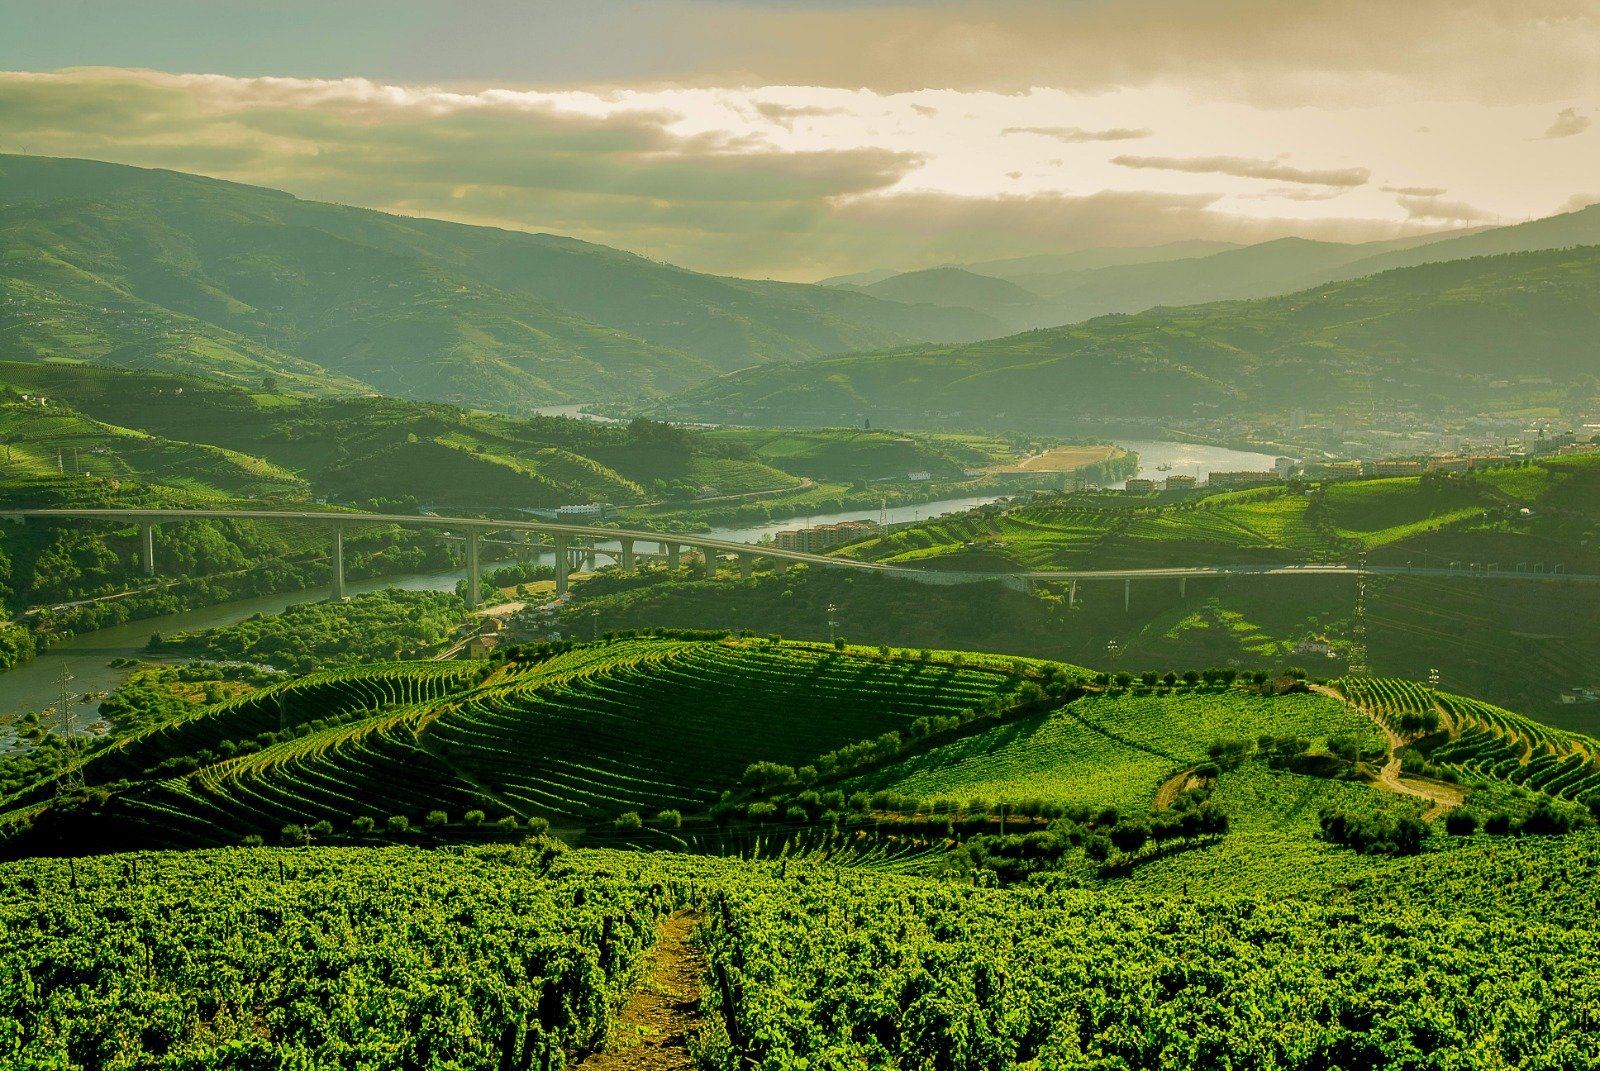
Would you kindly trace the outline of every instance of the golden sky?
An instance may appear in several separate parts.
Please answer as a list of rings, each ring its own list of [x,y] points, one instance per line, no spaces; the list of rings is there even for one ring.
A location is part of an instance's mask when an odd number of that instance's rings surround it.
[[[709,271],[800,280],[875,267],[904,268],[1100,246],[1148,245],[1197,238],[1247,242],[1286,235],[1358,241],[1549,215],[1600,199],[1600,3],[1571,0],[1160,0],[931,3],[592,0],[584,4],[341,0],[341,4],[65,0],[47,5],[1,0],[0,93],[0,151],[87,157],[192,171],[346,203],[575,236]]]

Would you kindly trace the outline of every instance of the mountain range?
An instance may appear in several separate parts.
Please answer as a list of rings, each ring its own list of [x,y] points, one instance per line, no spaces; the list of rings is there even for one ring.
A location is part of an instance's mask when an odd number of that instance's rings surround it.
[[[1192,242],[1140,249],[1086,251],[897,273],[880,271],[822,281],[822,285],[855,290],[879,298],[941,308],[968,308],[1000,320],[1016,331],[1073,323],[1111,313],[1134,313],[1157,307],[1267,297],[1398,268],[1485,255],[1600,243],[1600,208],[1591,208],[1512,226],[1449,232],[1368,243],[1344,243],[1287,238],[1246,246]]]
[[[1049,427],[1060,429],[1119,420],[1185,420],[1211,415],[1223,420],[1358,399],[1366,406],[1432,411],[1453,406],[1476,413],[1514,405],[1518,391],[1595,393],[1600,315],[1600,246],[1579,246],[1422,264],[1270,298],[1156,309],[956,346],[925,346],[742,371],[702,384],[667,403],[672,414],[753,423],[772,420],[853,423],[865,418],[905,425]],[[1488,234],[1455,240],[1462,251],[1482,250]],[[1591,208],[1580,219],[1600,219]]]
[[[121,367],[208,374],[245,384],[271,376],[289,385],[325,392],[363,391],[517,412],[548,404],[643,397],[680,388],[732,368],[929,340],[971,340],[1003,333],[999,323],[966,309],[923,309],[811,285],[714,277],[565,237],[477,227],[303,200],[281,192],[178,173],[79,160],[0,155],[0,357],[89,361]]]

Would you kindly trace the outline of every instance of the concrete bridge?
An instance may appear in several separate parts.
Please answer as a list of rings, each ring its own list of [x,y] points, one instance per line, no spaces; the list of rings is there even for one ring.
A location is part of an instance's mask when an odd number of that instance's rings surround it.
[[[345,532],[353,526],[379,524],[438,529],[466,543],[467,603],[475,607],[479,601],[481,544],[486,533],[517,532],[540,535],[539,543],[506,543],[511,547],[554,551],[556,592],[565,594],[573,570],[594,567],[598,555],[610,556],[624,571],[635,571],[642,560],[663,560],[674,570],[684,562],[684,551],[698,552],[705,577],[716,577],[723,557],[732,557],[742,578],[752,576],[757,559],[771,560],[782,570],[796,563],[885,574],[938,586],[996,579],[1017,590],[1028,590],[1035,581],[1067,582],[1070,602],[1075,602],[1078,581],[1124,580],[1125,609],[1130,606],[1133,581],[1175,581],[1184,595],[1188,580],[1237,576],[1264,577],[1333,577],[1406,576],[1528,580],[1570,583],[1600,583],[1600,575],[1567,573],[1563,566],[1523,562],[1504,569],[1499,563],[1455,562],[1446,567],[1316,564],[1242,564],[1135,569],[968,572],[912,568],[723,540],[695,534],[677,534],[546,522],[423,515],[396,515],[326,511],[270,511],[215,509],[25,509],[0,511],[0,521],[83,520],[140,525],[142,567],[147,576],[155,575],[155,527],[163,523],[198,520],[252,520],[308,523],[327,527],[331,531],[332,598],[345,597],[343,546]],[[656,548],[653,552],[639,550],[640,543]]]

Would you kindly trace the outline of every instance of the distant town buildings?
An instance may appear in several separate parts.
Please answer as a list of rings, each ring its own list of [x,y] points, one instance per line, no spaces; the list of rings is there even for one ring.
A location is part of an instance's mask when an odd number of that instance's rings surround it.
[[[1208,477],[1208,484],[1215,488],[1233,488],[1277,482],[1280,478],[1276,471],[1230,471],[1228,472],[1211,472]]]
[[[1133,493],[1147,493],[1157,490],[1156,481],[1146,478],[1129,478],[1125,484],[1125,491]]]
[[[1196,476],[1176,474],[1167,477],[1165,484],[1166,491],[1195,489],[1198,482]]]
[[[774,544],[778,549],[805,552],[817,552],[870,537],[879,531],[879,525],[865,519],[804,528],[778,531],[774,536]]]
[[[1427,471],[1427,466],[1423,461],[1412,459],[1387,459],[1374,462],[1372,468],[1374,477],[1385,478],[1421,475]]]
[[[1279,479],[1288,479],[1300,468],[1299,460],[1287,457],[1277,457],[1274,462],[1274,471]]]

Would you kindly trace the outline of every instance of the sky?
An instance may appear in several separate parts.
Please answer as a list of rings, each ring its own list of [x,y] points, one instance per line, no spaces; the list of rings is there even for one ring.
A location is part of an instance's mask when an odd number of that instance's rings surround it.
[[[578,237],[705,271],[801,281],[874,268],[908,269],[1096,247],[1146,246],[1191,239],[1250,242],[1290,236],[1359,242],[1542,217],[1600,200],[1600,3],[1590,0],[1038,0],[762,2],[758,0],[273,0],[0,0],[0,151],[75,156],[191,171],[342,203]]]

